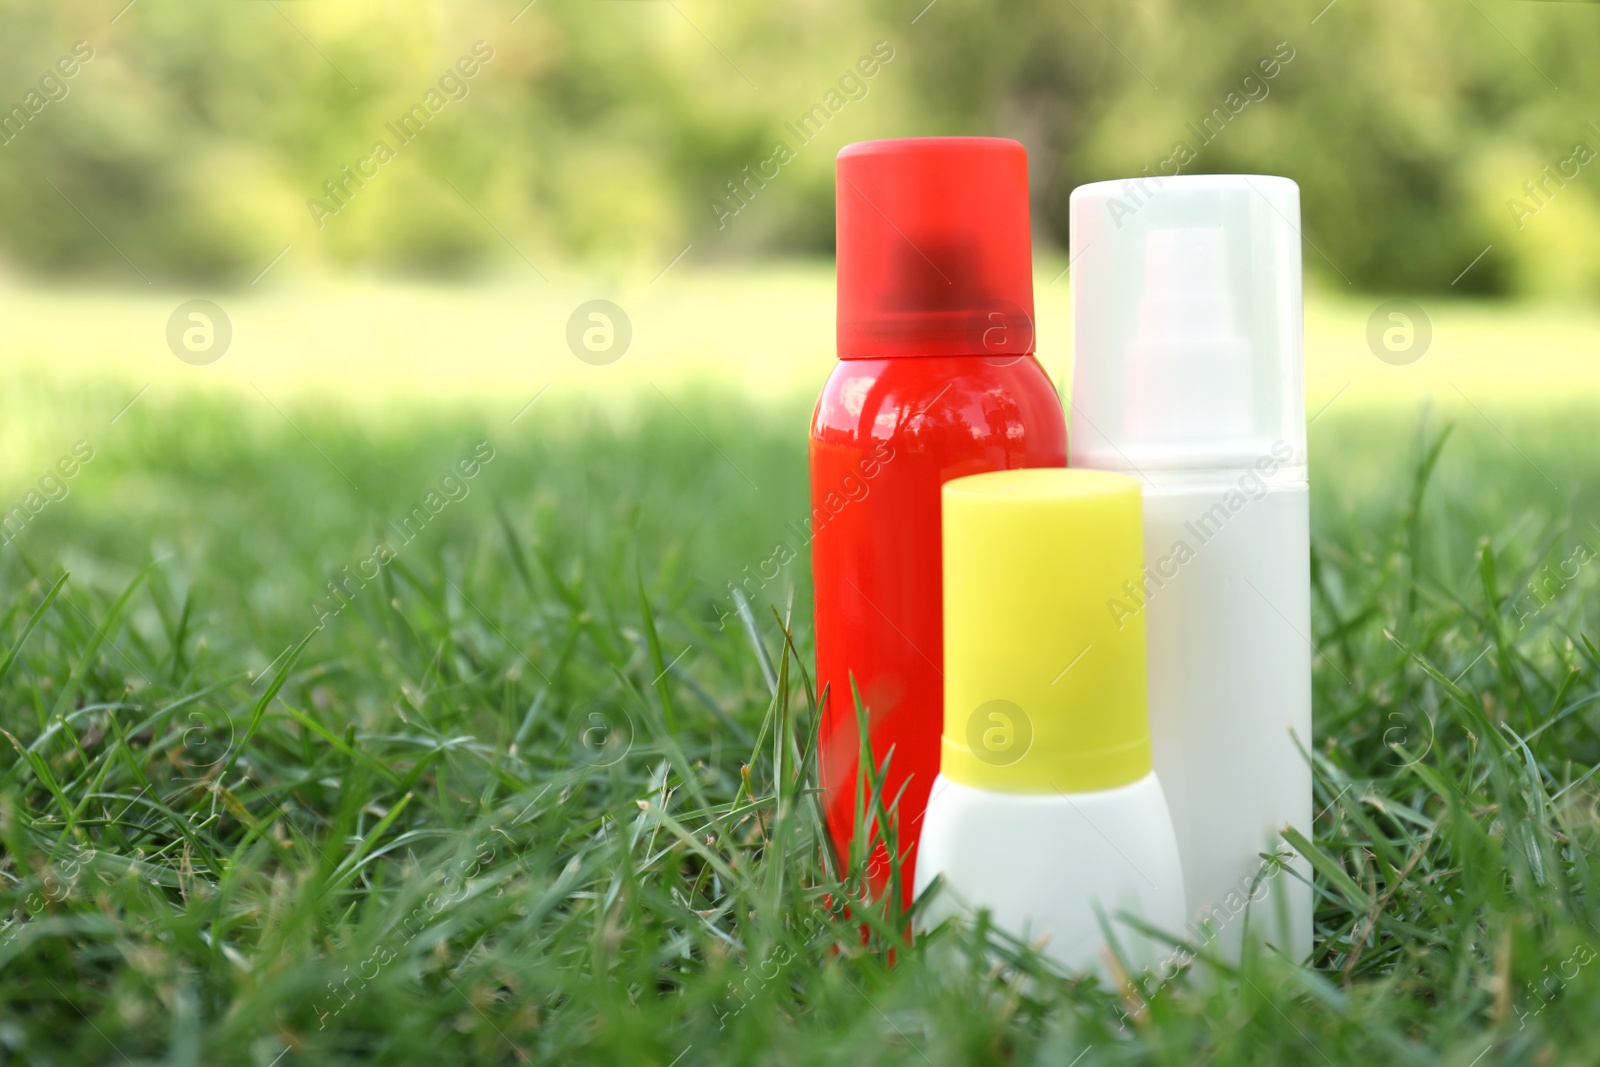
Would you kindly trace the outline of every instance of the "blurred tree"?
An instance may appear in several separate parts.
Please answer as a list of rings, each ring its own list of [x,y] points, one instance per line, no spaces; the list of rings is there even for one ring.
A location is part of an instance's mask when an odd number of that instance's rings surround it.
[[[1600,162],[1572,162],[1600,150],[1600,9],[1595,5],[1333,1],[1109,0],[880,0],[756,6],[721,0],[523,4],[523,0],[367,0],[334,6],[297,3],[189,5],[70,0],[49,7],[0,0],[0,256],[25,271],[143,282],[166,279],[247,281],[289,244],[300,270],[365,269],[451,275],[567,256],[653,272],[693,241],[698,259],[828,253],[832,243],[832,155],[849,139],[983,132],[1019,137],[1031,151],[1040,246],[1065,245],[1069,191],[1084,181],[1165,171],[1286,173],[1302,184],[1309,270],[1334,284],[1389,290],[1595,295],[1600,288]],[[389,127],[420,104],[426,128],[402,142]],[[470,77],[457,65],[484,44]],[[92,55],[65,76],[75,47]],[[380,141],[393,158],[371,163]]]

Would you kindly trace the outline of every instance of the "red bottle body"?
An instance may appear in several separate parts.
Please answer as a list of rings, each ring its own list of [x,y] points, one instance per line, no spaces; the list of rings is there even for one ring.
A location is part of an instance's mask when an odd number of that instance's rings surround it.
[[[878,764],[892,751],[883,799],[886,807],[899,794],[897,832],[904,903],[911,904],[916,839],[940,758],[943,676],[940,486],[951,478],[985,471],[1066,464],[1067,444],[1062,409],[1053,385],[1033,355],[998,357],[975,355],[841,360],[824,387],[812,421],[810,460],[818,686],[827,690],[819,736],[819,771],[830,832],[841,856],[849,856],[855,823],[860,742],[851,688],[852,677],[868,715],[872,756]],[[880,896],[889,871],[881,834],[868,863],[875,897]]]

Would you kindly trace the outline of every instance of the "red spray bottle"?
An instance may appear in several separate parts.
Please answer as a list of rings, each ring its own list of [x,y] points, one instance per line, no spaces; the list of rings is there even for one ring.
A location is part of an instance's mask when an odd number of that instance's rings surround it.
[[[857,820],[861,744],[852,681],[866,710],[873,761],[890,757],[881,803],[898,803],[895,832],[903,903],[911,903],[916,839],[940,761],[943,677],[940,486],[949,479],[987,471],[1066,464],[1066,432],[1059,397],[1034,354],[1032,273],[1026,152],[1020,143],[1004,139],[963,137],[886,140],[846,145],[837,158],[837,366],[824,387],[813,418],[810,457],[818,687],[827,692],[819,736],[819,770],[829,830],[840,857],[849,857]],[[880,900],[891,876],[883,835],[866,806],[872,896]]]

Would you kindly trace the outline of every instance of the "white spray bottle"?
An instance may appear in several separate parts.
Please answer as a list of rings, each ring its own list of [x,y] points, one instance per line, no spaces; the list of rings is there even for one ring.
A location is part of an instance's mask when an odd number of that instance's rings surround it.
[[[1148,636],[1150,714],[1154,765],[1170,801],[1192,914],[1197,935],[1228,958],[1237,958],[1246,931],[1299,960],[1313,947],[1310,871],[1279,836],[1286,824],[1311,835],[1311,778],[1306,756],[1311,744],[1309,529],[1302,360],[1301,259],[1298,186],[1286,178],[1260,176],[1181,176],[1090,184],[1074,190],[1070,203],[1075,361],[1070,417],[1069,465],[1128,472],[1143,484],[1145,565],[1142,585],[1129,585],[1117,609],[1123,622],[1143,616]],[[1285,871],[1262,860],[1262,853],[1292,856]]]

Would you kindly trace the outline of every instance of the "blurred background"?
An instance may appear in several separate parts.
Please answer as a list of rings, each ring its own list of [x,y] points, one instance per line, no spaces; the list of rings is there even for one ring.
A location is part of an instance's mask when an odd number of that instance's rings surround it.
[[[1175,2],[906,0],[749,6],[722,0],[473,0],[463,3],[249,0],[183,5],[157,0],[74,0],[44,5],[6,2],[1,105],[14,116],[0,135],[0,249],[14,278],[90,280],[108,286],[249,284],[286,247],[268,276],[274,284],[359,272],[460,281],[575,262],[651,276],[691,242],[693,266],[831,254],[833,153],[848,140],[885,136],[988,133],[1019,138],[1029,147],[1040,249],[1065,248],[1069,191],[1083,182],[1160,170],[1286,173],[1303,185],[1309,267],[1327,282],[1373,290],[1578,299],[1600,295],[1600,204],[1590,163],[1600,143],[1600,13],[1593,5],[1547,3]],[[390,130],[465,58],[474,58],[410,144]],[[383,140],[396,154],[341,203],[325,189]],[[776,145],[791,150],[777,176],[737,197],[726,185],[773,158]],[[1458,281],[1461,270],[1489,244],[1495,249]],[[58,59],[76,56],[76,74],[57,72]]]
[[[1544,411],[1600,400],[1600,4],[1141,0],[882,0],[754,5],[718,0],[469,0],[465,2],[69,0],[45,6],[2,0],[0,22],[0,489],[14,502],[79,438],[109,454],[80,483],[104,485],[38,517],[21,544],[47,553],[52,533],[101,514],[120,531],[169,531],[162,509],[201,484],[206,463],[238,485],[211,432],[287,457],[296,486],[314,468],[342,493],[355,466],[393,461],[397,508],[414,493],[391,448],[436,415],[535,437],[566,424],[572,448],[664,418],[721,474],[748,488],[755,428],[788,448],[760,507],[780,518],[802,510],[804,419],[833,358],[833,156],[852,139],[985,133],[1020,138],[1031,154],[1041,359],[1063,389],[1071,373],[1067,198],[1078,183],[1127,176],[1239,171],[1287,174],[1302,186],[1307,281],[1307,400],[1314,440],[1340,420],[1373,417],[1410,428],[1419,405],[1459,420],[1520,465],[1513,425],[1544,426]],[[310,587],[350,552],[308,542]],[[176,454],[168,493],[127,489]],[[164,427],[159,456],[129,445],[147,421]],[[1372,477],[1340,484],[1394,493],[1376,449]],[[362,499],[358,514],[381,515],[389,502]]]
[[[1288,174],[1302,185],[1311,311],[1311,401],[1321,403],[1356,381],[1370,399],[1421,378],[1370,359],[1366,321],[1384,299],[1408,297],[1424,339],[1408,355],[1460,361],[1447,378],[1503,378],[1504,356],[1536,335],[1549,360],[1520,368],[1512,392],[1589,389],[1600,281],[1600,67],[1600,9],[1594,4],[1321,0],[1231,3],[921,0],[751,5],[712,0],[470,0],[466,3],[86,0],[37,5],[0,4],[0,352],[8,368],[46,378],[91,379],[335,392],[354,404],[410,389],[432,398],[572,379],[614,392],[620,381],[695,373],[767,392],[817,385],[830,360],[833,155],[849,140],[904,135],[996,133],[1021,139],[1031,152],[1043,358],[1065,375],[1067,202],[1075,184],[1127,175],[1234,171]],[[611,298],[630,316],[632,358],[602,373],[569,358],[565,327],[576,305]],[[222,360],[202,374],[171,358],[165,330],[176,307],[196,297],[218,301],[232,331]],[[1494,301],[1500,313],[1483,322],[1471,301]]]

